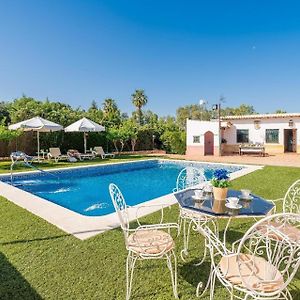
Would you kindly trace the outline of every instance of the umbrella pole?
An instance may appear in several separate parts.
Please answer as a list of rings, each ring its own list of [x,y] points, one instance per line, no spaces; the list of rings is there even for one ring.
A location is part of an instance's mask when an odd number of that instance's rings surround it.
[[[86,155],[87,142],[86,138],[86,134],[84,131],[84,152]]]
[[[39,135],[39,131],[37,131],[37,140],[38,154],[38,162],[40,162],[40,146]]]

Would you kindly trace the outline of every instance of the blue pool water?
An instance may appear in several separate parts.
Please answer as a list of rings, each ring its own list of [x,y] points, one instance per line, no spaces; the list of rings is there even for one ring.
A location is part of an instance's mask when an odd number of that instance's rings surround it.
[[[242,169],[240,166],[226,166],[178,161],[148,160],[150,161],[133,162],[118,164],[56,171],[50,172],[58,177],[51,176],[44,173],[40,173],[21,175],[14,175],[14,179],[13,184],[19,188],[81,214],[91,216],[98,216],[115,212],[109,194],[108,189],[109,183],[114,183],[118,185],[123,193],[128,205],[134,205],[171,193],[175,187],[178,174],[184,167],[193,165],[194,167],[204,168],[206,177],[210,180],[213,170],[217,168],[225,168],[232,172]],[[9,177],[2,177],[0,180],[10,183]]]

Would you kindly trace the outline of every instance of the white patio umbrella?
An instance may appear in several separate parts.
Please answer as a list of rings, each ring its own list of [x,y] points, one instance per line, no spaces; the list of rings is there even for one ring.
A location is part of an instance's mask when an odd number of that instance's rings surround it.
[[[86,133],[89,132],[98,132],[105,131],[105,127],[101,125],[96,123],[89,119],[84,117],[85,118],[83,118],[68,126],[64,129],[66,133],[67,132],[83,132],[84,134],[84,153],[86,153],[87,147]]]
[[[33,131],[37,132],[37,137],[38,157],[38,162],[40,159],[40,145],[39,136],[40,132],[50,132],[63,130],[63,126],[40,117],[35,117],[30,119],[8,126],[10,127],[7,127],[11,130],[16,130],[20,129],[24,131]]]

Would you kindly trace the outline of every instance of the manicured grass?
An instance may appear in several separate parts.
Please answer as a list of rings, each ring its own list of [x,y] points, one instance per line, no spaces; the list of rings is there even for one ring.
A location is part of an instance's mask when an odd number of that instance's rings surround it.
[[[119,155],[114,158],[110,158],[104,159],[98,158],[91,160],[87,160],[79,161],[72,163],[65,161],[60,161],[56,163],[52,160],[46,160],[43,162],[39,163],[33,162],[33,166],[44,170],[47,169],[73,167],[85,165],[92,165],[108,163],[113,162],[119,162],[131,160],[152,159],[157,157],[153,156],[139,155]],[[5,161],[0,161],[0,173],[6,173],[10,172],[11,160],[7,160]],[[13,168],[14,173],[15,172],[30,171],[34,170],[31,168],[26,166],[22,163],[17,163]]]
[[[78,240],[19,207],[0,197],[0,213],[1,217],[0,228],[1,235],[0,246],[0,299],[99,299],[104,300],[125,299],[125,265],[126,253],[123,235],[120,229],[115,229],[85,241]],[[173,299],[170,278],[165,262],[160,261],[138,262],[134,278],[132,298],[137,300],[148,299],[162,300]],[[250,188],[254,193],[270,199],[281,197],[292,182],[300,177],[300,168],[266,167],[264,169],[233,181],[233,187],[238,189],[242,187]],[[178,272],[179,284],[178,289],[180,298],[185,300],[198,299],[195,295],[197,283],[201,280],[205,281],[208,277],[209,267],[208,259],[201,267],[194,266],[198,255],[203,249],[203,238],[194,232],[191,238],[191,255],[188,262],[183,263],[179,257],[179,253],[182,248],[182,236],[176,238],[176,243],[178,258]],[[251,224],[251,220],[232,221],[230,239],[240,237]],[[300,276],[299,271],[290,288],[294,299],[300,299]],[[218,282],[216,287],[215,300],[229,299],[229,295]],[[166,209],[166,221],[177,221],[178,209],[175,204],[170,210]],[[158,213],[146,217],[144,221],[155,222]]]

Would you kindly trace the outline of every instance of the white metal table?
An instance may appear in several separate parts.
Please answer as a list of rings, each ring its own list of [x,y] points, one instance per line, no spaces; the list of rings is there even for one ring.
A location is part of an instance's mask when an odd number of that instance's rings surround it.
[[[187,215],[190,215],[193,222],[193,229],[197,231],[198,226],[205,226],[207,218],[214,220],[219,229],[219,221],[225,219],[227,222],[223,232],[222,241],[223,244],[226,248],[226,239],[232,219],[249,218],[261,218],[271,213],[274,208],[274,204],[258,196],[252,194],[252,200],[245,200],[241,199],[239,203],[242,207],[239,209],[230,209],[225,206],[226,201],[213,199],[212,194],[207,195],[203,199],[195,200],[195,189],[188,189],[174,194],[181,208],[187,211]],[[241,192],[236,190],[228,190],[228,197],[241,197]],[[206,285],[201,295],[203,295],[208,288],[210,283],[210,276]],[[203,283],[199,282],[197,289],[197,296],[199,296],[199,290],[203,287]],[[204,261],[206,255],[206,251],[203,257],[199,265]],[[188,248],[188,244],[184,246]],[[182,250],[187,252],[187,249]]]

